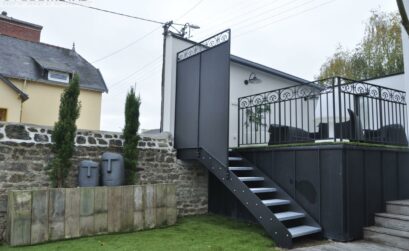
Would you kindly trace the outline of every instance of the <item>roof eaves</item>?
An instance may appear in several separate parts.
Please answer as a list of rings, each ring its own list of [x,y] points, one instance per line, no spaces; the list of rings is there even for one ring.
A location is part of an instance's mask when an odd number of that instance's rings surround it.
[[[11,82],[11,81],[1,74],[0,75],[0,80],[1,80],[16,92],[18,93],[21,98],[23,102],[27,100],[28,98],[29,100],[29,96],[21,90]]]
[[[105,81],[100,70],[98,68],[96,69],[99,75],[104,86],[104,92],[108,93],[108,91],[109,91]]]
[[[296,82],[301,84],[305,84],[310,83],[310,81],[303,79],[287,73],[268,67],[264,65],[259,64],[243,58],[237,56],[231,55],[231,61],[240,64],[253,68],[257,69],[261,71],[275,75],[288,80]]]
[[[25,78],[18,76],[11,76],[5,75],[3,74],[4,77],[16,79],[25,80],[39,83],[44,84],[52,85],[56,86],[65,87],[67,86],[67,84],[54,81],[51,81],[43,79],[37,79]],[[85,90],[95,91],[98,92],[103,92],[106,90],[99,88],[94,88],[87,86],[80,85],[80,89]]]

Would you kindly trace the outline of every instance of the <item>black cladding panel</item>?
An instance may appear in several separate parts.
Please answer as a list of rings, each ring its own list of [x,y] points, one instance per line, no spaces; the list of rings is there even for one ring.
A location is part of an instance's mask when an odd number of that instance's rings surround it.
[[[189,150],[201,149],[205,151],[222,164],[228,166],[229,113],[229,101],[230,95],[229,91],[230,81],[230,29],[218,34],[192,46],[178,53],[177,59],[176,93],[175,116],[175,148],[179,150]]]
[[[229,87],[230,65],[230,43],[225,43],[202,53],[201,60],[200,92],[199,119],[199,141],[200,147],[204,149],[221,163],[227,165],[229,119]]]
[[[177,68],[176,102],[175,106],[175,147],[178,149],[198,148],[198,122],[199,100],[200,54],[199,54],[178,63]]]

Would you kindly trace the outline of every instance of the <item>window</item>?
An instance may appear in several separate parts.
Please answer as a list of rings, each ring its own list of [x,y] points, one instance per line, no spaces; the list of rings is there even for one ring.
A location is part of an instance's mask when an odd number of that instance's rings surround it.
[[[48,71],[48,80],[56,81],[57,82],[68,83],[69,81],[69,75],[68,73],[53,71]]]
[[[7,109],[3,108],[0,108],[0,121],[7,121]]]

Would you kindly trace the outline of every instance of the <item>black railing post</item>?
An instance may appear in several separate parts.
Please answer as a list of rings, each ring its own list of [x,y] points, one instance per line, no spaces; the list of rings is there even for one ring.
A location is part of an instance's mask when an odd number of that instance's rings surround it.
[[[335,84],[336,78],[333,78],[332,81],[332,91],[333,95],[331,96],[333,96],[332,101],[333,105],[333,109],[332,113],[333,112],[332,116],[333,120],[333,134],[334,142],[336,142],[336,133],[335,135],[336,127],[336,108],[335,103],[336,105],[335,98]]]
[[[279,135],[279,143],[281,143],[281,88],[278,93],[278,97],[279,111],[279,131],[278,129]]]
[[[383,126],[383,115],[382,102],[382,98],[381,94],[382,90],[380,86],[378,88],[378,92],[379,108],[379,114],[380,124],[380,128],[384,127]]]
[[[240,120],[240,102],[241,98],[238,98],[238,104],[237,102],[238,108],[238,122],[237,126],[238,124],[237,137],[237,146],[240,147],[240,135],[241,131]]]
[[[340,139],[341,143],[343,140],[343,128],[342,113],[342,109],[341,105],[342,105],[341,86],[341,78],[339,77],[337,77],[338,91],[338,105],[339,115]]]

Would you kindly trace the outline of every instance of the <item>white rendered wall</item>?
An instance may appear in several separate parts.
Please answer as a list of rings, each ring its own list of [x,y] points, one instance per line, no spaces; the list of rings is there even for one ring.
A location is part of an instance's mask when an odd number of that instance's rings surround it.
[[[406,99],[408,102],[409,98],[408,99],[409,92],[409,37],[406,31],[403,27],[401,27],[402,33],[403,52],[404,60],[404,91],[406,91]],[[405,0],[407,1],[403,1],[406,9],[409,5],[409,0]],[[406,118],[408,121],[409,115],[409,110],[407,107],[407,114]],[[408,140],[409,140],[409,128],[407,128],[406,127]],[[406,13],[409,13],[407,10]],[[407,123],[407,127],[409,127]]]
[[[285,79],[274,75],[262,72],[246,66],[231,62],[230,67],[230,124],[229,147],[237,147],[238,143],[238,98],[245,96],[273,90],[287,87],[297,85],[298,83],[291,81]],[[252,72],[256,74],[257,78],[262,81],[259,83],[245,85],[244,80],[248,79]]]
[[[405,91],[406,86],[405,85],[405,76],[404,74],[400,74],[398,75],[397,75],[381,78],[370,80],[365,81],[365,82],[381,86],[398,90]]]
[[[403,26],[401,26],[402,36],[403,51],[404,63],[404,69],[405,75],[404,73],[405,83],[404,81],[405,89],[407,96],[406,95],[406,100],[408,100],[409,88],[409,35],[406,30]],[[409,13],[409,0],[403,0],[404,7],[407,14]],[[409,128],[405,128],[407,129],[407,135],[409,141]],[[407,117],[405,118],[409,118],[409,109],[407,109]]]
[[[397,75],[365,81],[366,82],[377,85],[398,90],[407,92],[405,83],[407,83],[405,73]],[[365,115],[360,116],[362,125],[367,128],[363,129],[370,129],[375,130],[380,128],[380,124],[371,125],[372,121],[377,121],[379,120],[377,111],[373,111],[370,109],[368,112],[367,110]],[[399,121],[389,122],[385,119],[383,125],[398,123],[404,125],[405,121],[404,120],[404,115],[400,116],[396,116],[396,119],[399,119]],[[389,113],[396,114],[394,110],[389,111],[384,109],[383,114],[384,119],[389,117]],[[403,106],[395,109],[404,109]],[[363,114],[364,112],[362,111],[359,113]],[[375,109],[375,107],[370,107],[370,108]]]
[[[175,97],[176,91],[176,61],[177,53],[182,50],[191,46],[192,44],[186,41],[179,39],[175,38],[169,34],[166,39],[165,51],[165,62],[164,85],[164,102],[162,123],[163,123],[162,127],[164,132],[170,132],[172,136],[174,132]]]

